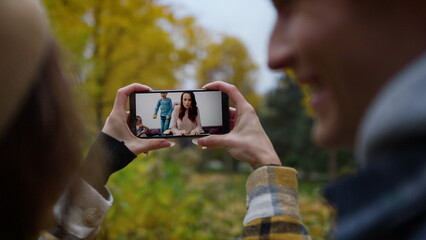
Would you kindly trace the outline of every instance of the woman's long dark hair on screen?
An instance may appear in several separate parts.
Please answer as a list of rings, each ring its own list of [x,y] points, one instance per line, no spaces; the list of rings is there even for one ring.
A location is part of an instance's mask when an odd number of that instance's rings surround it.
[[[186,109],[183,105],[183,98],[184,94],[189,94],[191,98],[191,105],[189,109],[188,110],[188,117],[192,122],[196,122],[196,120],[198,113],[197,103],[193,92],[183,92],[181,95],[180,108],[179,115],[179,119],[181,119],[182,120],[185,115]]]

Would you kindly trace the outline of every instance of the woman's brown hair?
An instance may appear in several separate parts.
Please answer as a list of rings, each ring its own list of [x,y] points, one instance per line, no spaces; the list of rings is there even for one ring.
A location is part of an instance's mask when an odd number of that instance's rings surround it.
[[[179,115],[179,119],[183,120],[182,119],[185,115],[186,109],[183,105],[183,98],[184,94],[189,94],[191,98],[191,105],[189,109],[188,110],[188,117],[192,122],[196,122],[196,120],[198,113],[197,103],[195,98],[195,94],[192,92],[183,92],[181,95],[180,106]]]
[[[34,239],[41,229],[52,223],[52,207],[69,183],[79,164],[81,158],[80,153],[79,140],[81,129],[73,103],[70,83],[63,72],[59,57],[58,45],[52,40],[36,75],[28,95],[15,118],[9,128],[5,132],[0,142],[0,168],[2,172],[0,176],[2,196],[0,201],[1,209],[1,233],[3,239]]]

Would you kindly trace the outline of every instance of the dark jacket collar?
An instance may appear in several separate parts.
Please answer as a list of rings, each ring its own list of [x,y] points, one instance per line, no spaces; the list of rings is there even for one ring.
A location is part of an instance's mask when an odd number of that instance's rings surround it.
[[[337,225],[335,235],[335,239],[367,239],[396,231],[408,221],[421,214],[425,215],[426,211],[426,136],[419,136],[408,139],[401,139],[401,143],[388,144],[372,155],[368,166],[360,170],[356,175],[345,177],[336,181],[325,189],[324,196],[337,210]]]

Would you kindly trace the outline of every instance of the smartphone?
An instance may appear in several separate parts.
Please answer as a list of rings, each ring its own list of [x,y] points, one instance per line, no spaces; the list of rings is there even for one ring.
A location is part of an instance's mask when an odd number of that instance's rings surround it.
[[[224,134],[228,133],[230,129],[229,118],[229,103],[228,96],[224,93],[218,90],[205,90],[198,89],[194,90],[162,90],[143,92],[135,92],[130,95],[130,128],[134,135],[143,138],[165,138],[188,137],[198,137],[207,136],[213,134]]]

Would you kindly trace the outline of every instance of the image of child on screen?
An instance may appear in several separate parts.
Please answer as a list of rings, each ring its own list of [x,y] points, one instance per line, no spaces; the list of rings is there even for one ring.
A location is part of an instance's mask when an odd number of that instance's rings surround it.
[[[161,109],[160,113],[161,125],[160,130],[161,128],[161,134],[165,134],[163,133],[169,128],[171,116],[173,109],[172,101],[171,99],[167,97],[168,92],[161,92],[161,97],[158,101],[155,108],[154,112],[153,119],[156,119],[158,110]]]
[[[147,137],[146,133],[150,129],[142,123],[142,118],[140,116],[136,116],[136,127],[137,137]]]
[[[171,128],[173,135],[179,135],[177,136],[188,135],[198,135],[204,132],[202,128],[200,116],[196,101],[195,96],[193,92],[183,92],[181,96],[180,105],[175,107],[172,114],[171,123]]]

